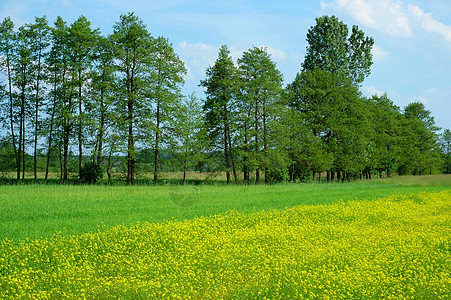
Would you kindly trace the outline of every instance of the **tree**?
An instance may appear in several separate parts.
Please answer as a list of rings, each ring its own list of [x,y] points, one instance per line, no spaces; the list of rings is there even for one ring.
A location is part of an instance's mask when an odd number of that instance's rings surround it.
[[[435,126],[435,124],[434,117],[432,116],[430,111],[426,109],[424,104],[420,102],[410,102],[404,109],[404,116],[408,119],[416,119],[422,122],[425,128],[430,131],[434,132],[440,129]]]
[[[304,123],[311,131],[312,135],[321,139],[326,155],[334,157],[333,167],[326,172],[337,172],[337,178],[341,178],[342,173],[349,175],[361,167],[358,163],[358,158],[362,156],[367,142],[365,138],[365,115],[362,109],[363,105],[358,89],[352,82],[351,78],[342,73],[331,73],[327,71],[318,69],[311,71],[304,71],[297,75],[295,80],[287,87],[290,93],[289,106],[302,114]],[[328,165],[328,160],[322,160],[321,155],[317,155],[318,161],[311,171],[316,172],[324,171]]]
[[[249,184],[249,165],[250,167],[249,158],[253,156],[253,164],[255,168],[257,183],[260,177],[259,171],[262,167],[265,171],[265,182],[269,183],[268,178],[266,176],[270,163],[268,159],[268,147],[270,136],[270,124],[273,118],[272,108],[279,99],[282,91],[283,78],[275,63],[271,58],[264,48],[254,47],[243,54],[242,58],[238,59],[238,63],[240,72],[240,91],[239,96],[241,112],[241,117],[243,126],[244,146],[243,156],[244,164],[244,181]],[[253,145],[249,138],[253,136]]]
[[[193,93],[189,96],[184,98],[177,112],[177,116],[176,118],[178,126],[176,126],[176,147],[175,147],[182,157],[183,181],[184,185],[186,182],[186,174],[188,169],[194,166],[202,159],[203,153],[207,145],[205,137],[205,125],[202,113],[202,106],[197,97]]]
[[[70,62],[70,29],[61,17],[57,17],[52,30],[52,47],[49,54],[47,63],[51,74],[50,81],[52,85],[52,104],[48,113],[50,117],[48,121],[49,125],[49,133],[47,159],[49,161],[53,147],[52,146],[55,129],[58,133],[58,137],[60,140],[56,143],[60,146],[61,174],[61,181],[66,184],[68,180],[68,169],[69,147],[70,140],[73,134],[75,118],[75,103],[74,99],[75,95],[74,76],[75,72],[73,66]],[[46,180],[48,173],[48,168],[49,164],[47,162],[46,171]]]
[[[183,62],[174,51],[172,45],[164,37],[159,37],[153,40],[153,50],[151,56],[151,61],[152,71],[149,77],[151,83],[150,96],[154,101],[156,107],[155,116],[155,133],[154,170],[154,183],[158,184],[159,164],[159,151],[160,143],[164,141],[165,135],[169,135],[172,128],[176,127],[173,121],[173,116],[179,107],[181,98],[180,87],[184,82],[184,76],[187,72]]]
[[[207,133],[210,139],[212,149],[219,149],[223,151],[224,155],[224,170],[226,171],[227,185],[231,183],[230,172],[232,168],[235,180],[237,181],[236,167],[234,161],[234,155],[232,143],[232,121],[235,112],[232,101],[236,93],[237,70],[231,57],[228,47],[224,45],[219,48],[219,53],[214,65],[210,67],[206,70],[206,79],[201,81],[200,85],[205,88],[206,100],[203,107],[207,129]]]
[[[385,93],[384,95],[380,96],[373,95],[372,98],[365,100],[365,105],[368,110],[368,116],[371,127],[371,132],[370,137],[372,144],[372,153],[371,162],[365,167],[364,174],[367,179],[370,175],[373,168],[377,170],[380,174],[384,172],[389,176],[397,170],[400,159],[400,150],[401,116],[400,108],[394,105]]]
[[[27,118],[29,115],[32,95],[33,83],[35,80],[35,74],[32,70],[34,65],[32,43],[32,31],[26,26],[21,26],[18,31],[16,39],[16,43],[14,48],[14,55],[15,57],[13,65],[14,73],[13,78],[13,82],[17,89],[16,107],[18,107],[19,127],[19,142],[18,151],[17,178],[18,182],[22,171],[22,180],[24,183],[25,177],[26,138]]]
[[[40,129],[40,122],[39,117],[40,113],[40,109],[43,105],[43,93],[45,93],[42,86],[43,86],[45,82],[44,61],[47,55],[47,51],[50,44],[50,29],[48,25],[46,17],[35,18],[35,24],[30,25],[30,28],[32,36],[32,40],[33,58],[35,62],[34,68],[35,76],[35,83],[34,88],[35,92],[34,107],[34,126],[35,124],[34,133],[34,166],[33,164],[34,177],[35,183],[37,180],[37,155],[38,137]]]
[[[303,70],[310,70],[319,69],[333,73],[340,72],[351,78],[354,84],[359,84],[370,74],[370,70],[372,63],[372,57],[371,50],[374,43],[373,39],[364,35],[363,31],[359,30],[358,26],[354,25],[350,36],[348,36],[348,26],[334,16],[323,16],[316,19],[316,25],[311,27],[308,31],[307,36],[307,40],[308,44],[305,59],[302,65]]]
[[[438,140],[436,132],[439,128],[436,127],[433,117],[431,117],[431,112],[427,110],[423,104],[419,102],[413,102],[404,107],[404,112],[405,122],[404,127],[405,133],[402,135],[405,137],[403,149],[405,152],[405,161],[404,166],[401,166],[404,172],[408,172],[417,175],[430,174],[439,168],[440,162],[440,156],[438,148]]]
[[[16,135],[14,125],[15,120],[13,111],[14,109],[14,97],[12,88],[13,84],[13,78],[12,67],[15,36],[14,27],[13,23],[8,16],[0,25],[0,55],[3,56],[3,60],[1,61],[1,65],[2,69],[6,72],[7,82],[7,88],[5,91],[5,95],[7,99],[7,104],[8,110],[7,115],[7,119],[9,119],[9,133],[11,138],[14,155],[16,162],[17,172],[19,172],[20,164],[20,159],[19,152],[16,145]]]
[[[45,61],[47,66],[48,76],[48,84],[51,85],[49,96],[49,100],[46,113],[48,118],[44,120],[48,137],[47,142],[46,169],[45,172],[45,182],[47,182],[49,173],[50,160],[55,149],[54,144],[58,145],[58,149],[64,148],[64,158],[60,160],[61,182],[67,182],[67,167],[68,139],[63,139],[66,135],[62,133],[67,132],[69,123],[68,120],[71,115],[70,108],[65,105],[66,93],[66,81],[68,65],[67,58],[67,44],[68,28],[62,18],[58,17],[51,29],[51,49]],[[53,142],[56,135],[58,137],[57,143]],[[62,158],[60,150],[59,157]],[[55,135],[55,131],[59,134]],[[63,140],[67,141],[65,144]]]
[[[97,132],[94,150],[94,159],[99,167],[101,166],[103,157],[102,156],[105,136],[108,131],[108,128],[113,127],[115,116],[113,102],[114,97],[115,75],[114,52],[112,43],[110,38],[98,37],[97,42],[93,51],[93,64],[91,72],[92,83],[91,86],[91,92],[93,99],[91,106],[91,115],[94,121],[93,130]]]
[[[152,51],[152,43],[150,35],[142,21],[132,13],[121,15],[119,20],[114,26],[114,31],[111,37],[113,42],[119,79],[119,89],[117,107],[119,112],[123,113],[127,124],[120,124],[126,128],[127,150],[127,185],[134,185],[135,163],[135,158],[136,154],[135,145],[135,130],[141,128],[149,128],[150,117],[145,114],[140,114],[139,109],[150,107],[151,103],[146,103],[149,99],[144,97],[147,83],[145,79],[148,75],[150,70],[150,58]]]
[[[69,53],[69,57],[72,73],[71,77],[72,77],[71,87],[78,90],[74,91],[74,95],[69,97],[74,97],[78,103],[77,129],[78,139],[78,154],[79,158],[78,163],[78,171],[81,172],[83,157],[83,125],[87,119],[83,111],[83,108],[87,102],[86,97],[83,93],[83,88],[88,78],[87,77],[89,73],[87,72],[90,68],[95,41],[98,37],[98,30],[93,30],[89,21],[83,16],[81,16],[70,26],[68,40],[70,50]]]

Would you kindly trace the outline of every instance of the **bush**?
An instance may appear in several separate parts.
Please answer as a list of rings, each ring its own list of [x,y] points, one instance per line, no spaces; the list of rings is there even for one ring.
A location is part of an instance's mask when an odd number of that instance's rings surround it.
[[[285,169],[268,169],[266,172],[266,177],[270,184],[271,183],[277,183],[281,182],[288,181],[289,177]]]
[[[102,170],[100,166],[94,163],[87,163],[81,168],[80,173],[80,180],[82,183],[93,184],[100,180],[102,177]]]

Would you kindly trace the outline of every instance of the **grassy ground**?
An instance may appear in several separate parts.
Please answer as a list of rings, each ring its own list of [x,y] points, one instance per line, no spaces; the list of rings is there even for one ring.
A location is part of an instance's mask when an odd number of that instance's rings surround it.
[[[434,193],[418,193],[406,195],[395,195],[375,200],[353,200],[321,205],[302,205],[286,209],[246,213],[233,211],[215,216],[176,222],[156,223],[140,223],[133,226],[116,226],[96,232],[72,236],[58,235],[48,238],[15,242],[7,240],[0,241],[0,299],[244,299],[451,299],[451,271],[451,190]],[[310,195],[314,198],[319,189],[297,187],[296,194],[291,194],[287,186],[277,186],[272,189],[260,187],[250,189],[268,204],[271,197],[283,202],[287,199]],[[377,185],[348,186],[326,187],[317,199],[327,198],[326,202],[335,201],[335,193],[349,192],[353,196],[363,196],[356,191],[367,188],[376,195],[384,191],[373,188]],[[215,191],[249,196],[248,191],[235,187]],[[214,199],[228,198],[223,194],[216,194]],[[207,189],[204,197],[213,192]],[[248,201],[241,197],[236,201]]]
[[[80,234],[118,225],[133,225],[139,222],[150,222],[157,223],[169,220],[183,220],[223,213],[227,211],[250,212],[263,210],[282,209],[299,205],[330,204],[341,200],[366,199],[374,199],[394,194],[414,193],[426,190],[435,191],[451,189],[450,176],[444,178],[441,185],[432,185],[428,177],[418,177],[400,183],[391,179],[339,184],[291,184],[268,186],[263,185],[251,186],[137,186],[133,187],[119,186],[85,186],[33,185],[0,186],[0,240],[7,238],[13,240],[33,239],[51,236],[60,231],[62,235]]]

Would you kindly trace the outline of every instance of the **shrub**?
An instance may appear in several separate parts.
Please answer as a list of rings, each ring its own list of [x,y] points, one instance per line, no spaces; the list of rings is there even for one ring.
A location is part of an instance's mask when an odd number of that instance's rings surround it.
[[[89,162],[91,163],[87,163],[81,168],[80,173],[80,180],[82,183],[93,184],[100,180],[102,177],[102,170],[100,166],[94,163]]]

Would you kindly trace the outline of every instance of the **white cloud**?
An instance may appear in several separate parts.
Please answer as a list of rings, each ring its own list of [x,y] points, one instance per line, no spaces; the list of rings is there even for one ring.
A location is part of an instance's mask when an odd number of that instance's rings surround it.
[[[418,96],[414,98],[415,103],[416,102],[420,102],[424,104],[426,104],[430,102],[428,99],[422,96]]]
[[[451,42],[451,27],[444,24],[435,20],[434,19],[431,14],[425,13],[423,10],[416,6],[408,5],[409,12],[417,19],[423,29],[428,32],[438,33],[444,37],[448,42]]]
[[[262,45],[261,47],[265,49],[271,55],[273,59],[278,60],[283,60],[287,59],[287,55],[284,51],[280,49],[274,48],[268,46]]]
[[[379,97],[386,93],[372,86],[362,86],[361,89],[363,94],[369,97],[373,96],[374,95],[379,96]]]
[[[354,18],[355,20],[364,25],[389,34],[394,36],[409,37],[412,35],[412,30],[409,21],[408,12],[401,2],[395,2],[392,0],[336,0],[326,3],[322,1],[322,8],[343,11]]]
[[[333,0],[329,2],[321,1],[321,6],[323,10],[341,11],[352,17],[361,24],[393,36],[407,37],[411,37],[417,26],[430,33],[431,32],[440,34],[449,42],[451,42],[451,26],[442,23],[434,19],[430,13],[427,13],[417,6],[408,4],[406,6],[402,1],[390,0]]]
[[[380,47],[376,45],[374,45],[372,49],[373,60],[376,61],[385,61],[389,54],[388,52],[384,50]]]

